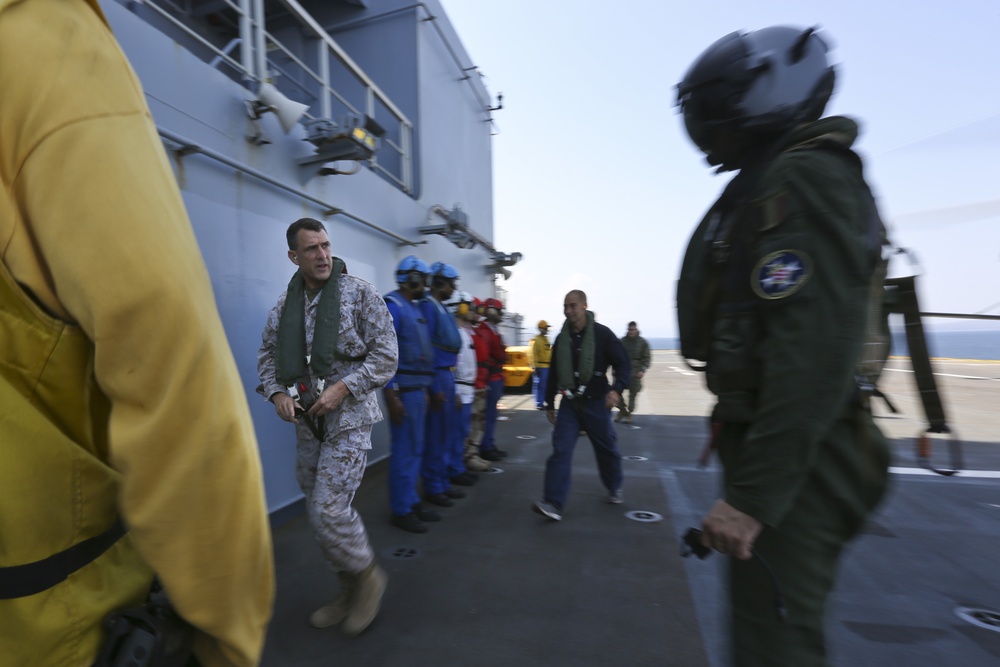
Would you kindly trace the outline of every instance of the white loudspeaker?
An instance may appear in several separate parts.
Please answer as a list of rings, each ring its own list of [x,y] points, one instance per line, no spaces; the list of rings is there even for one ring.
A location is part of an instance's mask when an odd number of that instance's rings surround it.
[[[262,83],[258,93],[258,100],[272,109],[277,116],[281,125],[286,133],[290,132],[308,108],[308,105],[290,100],[269,83]]]

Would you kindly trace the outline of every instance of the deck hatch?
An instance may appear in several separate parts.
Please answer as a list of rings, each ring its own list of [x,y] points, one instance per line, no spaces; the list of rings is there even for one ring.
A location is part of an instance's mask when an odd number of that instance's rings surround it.
[[[401,546],[389,547],[382,552],[385,558],[391,560],[412,560],[418,558],[422,555],[420,550],[418,548],[406,545],[399,545]]]
[[[967,622],[978,627],[995,632],[1000,632],[1000,614],[996,611],[981,608],[959,607],[954,611],[958,617]]]

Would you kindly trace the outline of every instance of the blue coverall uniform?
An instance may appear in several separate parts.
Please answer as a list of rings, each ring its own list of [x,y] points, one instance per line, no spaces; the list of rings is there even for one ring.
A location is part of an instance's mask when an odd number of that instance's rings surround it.
[[[428,327],[420,307],[397,290],[385,295],[386,304],[393,320],[399,347],[399,358],[397,372],[387,385],[397,392],[405,410],[404,421],[399,425],[390,420],[391,450],[388,479],[390,508],[393,514],[399,516],[409,514],[420,502],[416,487],[425,445],[425,425],[427,409],[427,391],[433,380],[433,354]]]
[[[452,432],[455,428],[455,379],[454,372],[461,341],[453,316],[432,295],[421,301],[420,308],[426,320],[432,343],[434,374],[430,389],[431,395],[443,394],[443,405],[428,409],[425,432],[426,438],[421,472],[425,494],[434,495],[443,493],[450,487],[448,465],[449,461],[449,450],[453,437]]]

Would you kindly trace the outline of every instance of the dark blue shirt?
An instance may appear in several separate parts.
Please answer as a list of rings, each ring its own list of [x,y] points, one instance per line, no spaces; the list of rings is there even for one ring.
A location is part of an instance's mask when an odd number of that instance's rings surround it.
[[[607,327],[595,321],[594,326],[595,343],[594,360],[594,374],[586,384],[582,397],[593,399],[603,399],[610,389],[620,393],[629,386],[631,374],[630,361],[618,337]],[[546,390],[546,404],[550,409],[555,407],[554,400],[558,386],[560,346],[566,344],[572,345],[572,355],[574,370],[578,367],[580,347],[583,336],[583,331],[571,333],[569,337],[562,333],[558,335],[553,346],[551,363]],[[613,369],[614,382],[610,384],[607,377],[607,370],[609,366]]]

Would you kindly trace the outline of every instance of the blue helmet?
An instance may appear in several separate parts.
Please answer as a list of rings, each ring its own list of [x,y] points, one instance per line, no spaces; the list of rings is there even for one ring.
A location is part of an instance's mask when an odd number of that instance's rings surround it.
[[[423,260],[413,255],[411,255],[404,258],[399,264],[396,271],[396,277],[397,283],[404,283],[408,281],[408,277],[411,272],[417,272],[425,276],[431,272],[427,264]]]
[[[459,278],[459,274],[455,268],[449,264],[441,262],[436,262],[430,267],[430,272],[434,277],[438,277],[454,280]]]

